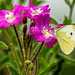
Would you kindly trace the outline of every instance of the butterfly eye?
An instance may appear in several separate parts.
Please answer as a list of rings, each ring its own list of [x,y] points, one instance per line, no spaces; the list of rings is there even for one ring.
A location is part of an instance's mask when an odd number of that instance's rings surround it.
[[[72,36],[73,34],[71,31],[70,35]]]

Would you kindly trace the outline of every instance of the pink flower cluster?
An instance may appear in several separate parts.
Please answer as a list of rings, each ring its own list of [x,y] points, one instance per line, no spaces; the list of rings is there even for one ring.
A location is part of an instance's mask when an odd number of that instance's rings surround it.
[[[50,25],[49,27],[50,21],[50,13],[49,15],[50,11],[50,9],[49,7],[48,9],[49,5],[41,6],[37,8],[35,5],[30,2],[29,1],[29,6],[15,5],[14,9],[12,11],[6,10],[1,10],[0,13],[0,27],[2,28],[6,28],[12,25],[17,25],[21,23],[21,19],[19,18],[24,18],[26,16],[30,18],[30,19],[34,19],[35,21],[35,25],[37,26],[32,26],[29,31],[30,31],[30,35],[34,35],[34,37],[35,41],[40,42],[46,41],[45,42],[46,46],[50,48],[52,48],[54,44],[55,45],[57,42],[57,40],[54,34],[55,32],[53,27],[52,29]],[[25,15],[21,15],[22,10],[23,11],[25,12]],[[61,24],[60,25],[59,24],[57,28],[62,27],[60,26],[64,26]]]

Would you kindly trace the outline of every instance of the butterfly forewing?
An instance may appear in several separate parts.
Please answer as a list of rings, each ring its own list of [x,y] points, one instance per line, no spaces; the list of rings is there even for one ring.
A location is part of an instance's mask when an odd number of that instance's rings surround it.
[[[62,51],[66,54],[70,54],[73,50],[75,45],[75,33],[74,28],[75,26],[71,25],[66,25],[68,26],[65,26],[61,28],[58,30],[57,29],[56,36],[56,37],[58,41]]]

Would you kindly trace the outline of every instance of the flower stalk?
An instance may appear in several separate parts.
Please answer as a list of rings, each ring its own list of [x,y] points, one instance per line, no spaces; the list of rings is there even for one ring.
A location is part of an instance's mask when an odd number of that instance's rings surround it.
[[[31,56],[32,47],[33,41],[33,35],[30,36],[29,48],[29,60]],[[35,22],[36,21],[32,20],[30,26],[30,27],[35,26]]]
[[[18,33],[14,24],[13,28],[14,26],[14,30],[18,41],[20,49],[22,56],[24,62],[24,57],[22,48],[21,44]]]
[[[27,60],[27,48],[26,41],[26,37],[27,33],[26,35],[27,28],[27,24],[25,23],[23,27],[23,41],[25,53],[25,57]]]
[[[44,43],[45,42],[42,42],[38,50],[32,60],[32,64],[33,63],[40,51]]]
[[[24,18],[23,19],[24,26],[23,29],[23,41],[25,53],[25,57],[27,60],[27,48],[26,41],[27,33],[26,35],[27,27],[27,23],[26,25],[27,21],[27,17],[26,17]],[[29,75],[28,72],[26,63],[25,66],[26,74]],[[24,14],[24,13],[23,12],[23,14]],[[25,60],[24,61],[25,63]]]
[[[16,34],[19,45],[22,56],[23,60],[24,63],[25,61],[23,53],[21,44],[18,33],[15,26],[13,26],[14,28],[15,34]],[[27,75],[28,75],[27,68],[26,64],[24,64]]]
[[[38,65],[38,61],[36,57],[35,62],[35,68],[34,75],[38,74],[37,73]]]

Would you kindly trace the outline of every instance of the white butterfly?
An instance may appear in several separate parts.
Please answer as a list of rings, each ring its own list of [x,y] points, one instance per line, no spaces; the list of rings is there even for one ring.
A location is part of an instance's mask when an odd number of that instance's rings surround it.
[[[68,25],[61,27],[58,29],[56,29],[55,35],[57,39],[61,49],[65,54],[69,54],[73,51],[75,44],[75,25]]]

